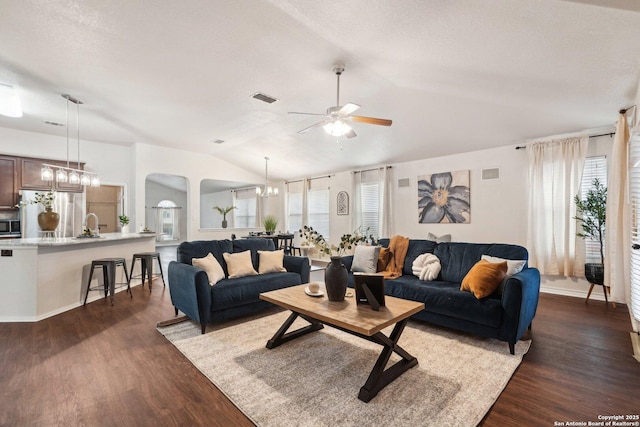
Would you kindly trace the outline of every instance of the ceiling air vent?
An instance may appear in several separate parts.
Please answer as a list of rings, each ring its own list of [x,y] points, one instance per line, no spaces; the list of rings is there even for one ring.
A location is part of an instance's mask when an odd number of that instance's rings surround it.
[[[221,144],[225,142],[225,141],[220,139],[216,139],[211,141],[215,144]]]
[[[278,99],[265,94],[260,92],[257,92],[252,95],[252,98],[271,104],[272,103],[278,101]]]

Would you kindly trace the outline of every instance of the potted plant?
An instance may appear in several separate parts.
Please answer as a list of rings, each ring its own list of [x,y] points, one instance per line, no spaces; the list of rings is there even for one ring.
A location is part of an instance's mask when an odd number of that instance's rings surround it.
[[[222,228],[227,228],[228,224],[226,218],[226,214],[230,212],[234,209],[237,209],[237,207],[233,206],[222,207],[218,206],[214,206],[213,209],[218,211],[223,217],[222,224]]]
[[[574,201],[581,216],[573,217],[581,223],[582,232],[575,233],[579,238],[596,240],[599,243],[600,263],[585,263],[585,276],[590,283],[595,284],[604,285],[604,248],[606,213],[607,188],[602,185],[597,178],[592,181],[592,187],[587,193],[585,198],[581,199],[576,195]]]
[[[130,221],[129,217],[125,215],[119,215],[118,219],[121,225],[121,233],[124,234],[128,234],[129,232],[129,227],[128,225]]]
[[[263,223],[264,227],[267,234],[270,235],[274,233],[276,229],[278,222],[278,218],[272,215],[268,215],[264,218]]]

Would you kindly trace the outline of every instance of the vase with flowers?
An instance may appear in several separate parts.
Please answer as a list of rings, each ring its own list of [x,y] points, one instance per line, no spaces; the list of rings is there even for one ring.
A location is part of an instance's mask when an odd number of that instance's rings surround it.
[[[37,218],[38,224],[41,230],[47,232],[54,232],[58,226],[60,221],[60,217],[59,213],[53,211],[53,204],[55,200],[55,194],[52,189],[44,193],[36,192],[34,198],[29,200],[20,202],[16,207],[20,207],[29,204],[38,204],[44,207],[44,211],[39,213]]]
[[[330,245],[320,233],[315,230],[310,226],[304,226],[299,232],[301,237],[305,243],[313,246],[322,254],[330,255],[331,262],[327,266],[325,270],[325,287],[327,291],[327,296],[330,301],[343,301],[345,296],[348,280],[348,273],[346,267],[342,262],[342,257],[349,251],[355,248],[358,243],[368,243],[375,244],[376,240],[371,234],[367,235],[369,228],[363,230],[360,226],[352,233],[342,235],[339,245]]]

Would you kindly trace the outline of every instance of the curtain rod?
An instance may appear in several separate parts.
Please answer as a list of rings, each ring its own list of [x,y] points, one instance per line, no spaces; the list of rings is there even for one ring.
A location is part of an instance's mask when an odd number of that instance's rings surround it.
[[[606,133],[602,134],[592,135],[588,136],[589,139],[604,136],[609,136],[611,137],[615,135],[615,132],[609,132],[611,133]],[[516,150],[525,149],[527,148],[526,144],[525,146],[516,146],[515,148]]]
[[[634,104],[634,105],[619,110],[619,114],[625,115],[629,110],[635,109],[638,106]],[[587,138],[595,138],[603,136],[611,136],[615,135],[615,132],[612,132],[608,133],[593,135],[591,135]],[[524,149],[527,147],[525,146],[516,146],[515,149],[517,150]]]
[[[309,181],[317,179],[328,178],[330,178],[334,175],[325,175],[321,176],[314,177],[308,178],[304,178],[307,179]],[[284,185],[291,183],[302,182],[305,180],[303,179],[298,179],[300,180],[287,181],[283,182],[286,184]]]
[[[380,166],[382,167],[373,168],[364,170],[352,171],[353,174],[360,173],[384,169],[390,169],[393,167],[391,166]]]

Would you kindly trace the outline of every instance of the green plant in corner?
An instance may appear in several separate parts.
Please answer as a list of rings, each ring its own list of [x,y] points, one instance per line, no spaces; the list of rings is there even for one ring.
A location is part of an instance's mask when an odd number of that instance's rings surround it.
[[[121,225],[128,225],[130,221],[129,217],[125,215],[119,215],[119,217],[118,218]]]
[[[266,232],[269,233],[273,233],[276,229],[278,222],[278,218],[272,215],[268,215],[264,217],[263,224]]]
[[[577,209],[581,215],[573,218],[581,223],[582,232],[575,233],[577,236],[586,239],[593,239],[599,243],[599,247],[601,264],[604,264],[604,247],[606,214],[607,188],[602,185],[597,178],[592,181],[593,188],[588,191],[585,198],[581,199],[576,195],[574,199]]]

